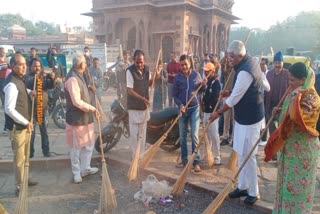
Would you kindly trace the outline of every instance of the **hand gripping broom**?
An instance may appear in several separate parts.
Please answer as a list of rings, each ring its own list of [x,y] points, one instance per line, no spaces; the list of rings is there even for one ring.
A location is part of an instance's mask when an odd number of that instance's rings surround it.
[[[101,126],[100,117],[96,117],[98,125],[100,146],[101,150],[100,149],[102,168],[102,186],[100,194],[99,213],[99,214],[106,213],[110,213],[113,209],[117,207],[117,204],[113,189],[110,180],[104,155],[103,147],[102,142]],[[99,104],[99,100],[97,98],[96,93],[95,96],[96,108],[98,109]]]
[[[28,193],[28,186],[29,170],[30,156],[29,158],[30,152],[30,145],[32,133],[28,131],[28,141],[26,142],[25,149],[26,149],[25,154],[24,170],[22,183],[21,186],[17,203],[15,209],[14,213],[17,214],[23,214],[28,212],[28,199],[27,201]],[[31,114],[31,118],[30,122],[32,125],[33,121],[34,113],[34,109],[35,97],[32,97]],[[34,76],[34,80],[33,91],[37,90],[36,89],[36,80],[37,76],[36,72]]]
[[[272,122],[274,117],[275,117],[275,114],[273,113],[267,124],[265,129],[264,129],[260,135],[260,136],[252,148],[249,153],[246,157],[244,161],[241,165],[232,179],[223,190],[223,191],[219,193],[219,194],[207,208],[203,213],[204,214],[211,214],[215,213],[218,208],[219,208],[226,197],[229,193],[236,181],[241,171],[250,157],[262,138],[265,133],[266,133],[268,128]],[[290,90],[291,89],[287,89],[286,93],[283,96],[279,102],[276,108],[280,108],[281,107],[284,100]]]
[[[186,181],[186,179],[192,167],[194,161],[196,157],[200,147],[204,139],[207,138],[206,134],[209,127],[213,120],[209,120],[206,126],[195,150],[191,157],[191,158],[188,162],[188,163],[184,168],[182,172],[176,181],[174,185],[172,190],[172,194],[176,195],[180,195],[183,191]],[[216,111],[222,99],[222,96],[220,95],[213,112]],[[225,85],[224,88],[225,90],[226,85],[230,82],[231,78],[232,75],[229,75]]]
[[[151,146],[145,153],[143,158],[140,162],[140,166],[143,168],[147,167],[148,165],[151,161],[155,154],[158,150],[160,146],[167,137],[170,132],[173,128],[174,126],[182,115],[182,113],[180,110],[179,114],[172,123],[168,130],[156,141],[156,143]],[[185,108],[187,108],[195,96],[197,96],[198,93],[203,86],[200,83],[200,85],[194,93],[193,91],[193,95],[190,97],[185,106]],[[213,71],[212,71],[208,74],[208,78],[212,75]]]

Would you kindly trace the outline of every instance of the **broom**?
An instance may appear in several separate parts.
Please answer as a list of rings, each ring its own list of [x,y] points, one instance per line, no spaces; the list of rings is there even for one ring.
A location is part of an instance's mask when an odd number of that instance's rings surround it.
[[[102,173],[102,186],[100,194],[99,212],[100,214],[104,211],[103,210],[107,213],[111,210],[117,207],[117,204],[113,189],[110,180],[104,155],[102,142],[101,125],[100,118],[96,117],[98,125],[99,135],[99,140],[101,149],[100,153],[101,153]],[[99,101],[95,93],[95,100],[97,108],[99,104]]]
[[[143,158],[140,162],[140,166],[143,168],[147,167],[148,165],[151,161],[155,154],[158,150],[160,146],[167,137],[170,132],[178,121],[181,116],[182,116],[182,112],[180,111],[178,115],[172,123],[168,130],[146,151]],[[189,99],[184,107],[187,108],[193,99],[198,94],[199,90],[203,87],[202,84],[201,84]],[[208,77],[210,77],[212,73],[212,70],[208,75]]]
[[[23,178],[20,191],[19,194],[18,200],[16,205],[14,213],[17,214],[23,214],[27,212],[28,208],[28,203],[27,199],[28,195],[28,187],[29,169],[29,165],[30,159],[29,161],[30,148],[30,144],[32,133],[28,131],[28,140],[26,143],[25,161],[24,165],[24,169]],[[35,99],[36,98],[32,97],[31,114],[31,118],[30,122],[32,125],[33,121],[34,113],[34,107]],[[36,72],[34,76],[34,80],[33,91],[37,90],[36,89],[36,80],[37,76]]]
[[[208,140],[208,138],[206,134],[205,137],[205,156],[207,160],[207,165],[210,167],[212,167],[214,163],[214,156],[212,152],[211,145]]]
[[[272,122],[274,117],[276,116],[273,113],[267,124],[265,129],[264,129],[260,135],[260,136],[252,148],[249,153],[246,157],[244,161],[239,168],[231,181],[227,185],[223,190],[223,191],[219,193],[219,194],[207,208],[203,213],[204,214],[210,214],[215,213],[218,208],[219,208],[226,197],[229,193],[236,181],[241,171],[255,149],[264,135],[267,131],[268,128]],[[287,89],[286,93],[283,96],[279,102],[276,108],[280,108],[286,96],[290,90],[291,89]]]

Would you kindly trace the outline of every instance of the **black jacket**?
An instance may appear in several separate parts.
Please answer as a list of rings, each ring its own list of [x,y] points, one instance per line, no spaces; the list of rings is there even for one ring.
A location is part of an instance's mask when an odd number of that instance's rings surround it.
[[[213,77],[209,79],[208,80],[205,92],[203,96],[202,101],[204,109],[203,111],[206,113],[212,113],[215,106],[218,101],[221,89],[221,85],[219,80]]]

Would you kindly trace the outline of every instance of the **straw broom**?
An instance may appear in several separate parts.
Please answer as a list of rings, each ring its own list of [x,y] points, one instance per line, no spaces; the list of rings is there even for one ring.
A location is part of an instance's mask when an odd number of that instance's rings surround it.
[[[24,168],[23,178],[20,191],[19,194],[18,200],[16,205],[14,213],[17,214],[22,214],[27,213],[28,207],[28,199],[27,201],[28,193],[28,184],[29,172],[29,168],[30,156],[29,158],[30,152],[30,145],[32,133],[28,131],[28,140],[26,143],[25,159]],[[31,114],[31,118],[30,122],[32,125],[33,121],[34,113],[34,109],[35,97],[32,97]],[[33,90],[34,92],[36,89],[36,79],[37,74],[35,73],[34,77],[34,81]]]
[[[143,158],[140,162],[140,166],[143,168],[147,167],[158,150],[160,146],[167,137],[170,132],[178,121],[181,116],[182,116],[182,112],[180,111],[178,115],[173,122],[167,131],[146,151]],[[184,107],[187,108],[193,99],[198,94],[199,90],[203,87],[202,84],[201,84],[189,99]],[[211,71],[208,75],[209,78],[213,72]]]
[[[209,143],[207,135],[205,135],[205,156],[207,160],[207,165],[210,167],[212,167],[214,163],[214,156],[211,148],[211,144]]]
[[[214,200],[207,208],[202,214],[211,214],[215,213],[218,208],[219,208],[226,197],[229,193],[236,181],[241,171],[257,146],[265,133],[266,133],[268,128],[271,124],[275,115],[274,113],[273,113],[267,124],[265,129],[264,129],[260,135],[260,136],[248,154],[233,178],[227,185],[223,190],[223,191],[219,193],[219,194]],[[280,108],[286,96],[290,90],[291,89],[288,89],[279,102],[276,108]]]
[[[104,155],[102,142],[101,125],[100,118],[96,117],[98,125],[99,135],[99,140],[101,149],[100,151],[101,155],[102,171],[102,186],[100,194],[99,212],[100,214],[104,211],[106,213],[110,212],[113,209],[117,207],[117,204],[113,189],[110,180]],[[99,102],[97,98],[96,93],[95,96],[96,105],[98,108]]]
[[[0,214],[8,214],[8,213],[2,205],[0,203]]]
[[[193,165],[193,163],[197,155],[201,145],[206,136],[207,131],[210,125],[213,121],[214,120],[209,120],[207,125],[206,125],[202,135],[190,159],[187,164],[184,168],[182,172],[176,181],[173,187],[172,192],[173,195],[179,195],[183,192],[186,181],[186,179]],[[219,98],[215,107],[213,111],[216,111],[222,98],[220,95]]]

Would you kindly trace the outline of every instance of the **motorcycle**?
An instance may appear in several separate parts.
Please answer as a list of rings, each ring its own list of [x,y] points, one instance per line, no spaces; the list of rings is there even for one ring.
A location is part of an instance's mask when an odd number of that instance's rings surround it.
[[[118,62],[114,64],[108,68],[106,72],[104,72],[103,78],[103,82],[102,89],[105,91],[107,91],[110,87],[117,88],[116,79],[115,68],[118,64]]]
[[[48,90],[48,98],[49,96],[48,104],[48,108],[46,114],[46,124],[48,124],[48,121],[50,117],[52,118],[54,123],[58,128],[65,129],[66,115],[66,107],[65,96],[64,87],[62,82],[57,82],[56,86],[54,89]]]
[[[102,136],[103,151],[106,152],[113,148],[117,144],[120,139],[122,134],[127,138],[130,136],[129,127],[129,118],[128,114],[118,100],[114,100],[111,106],[111,121],[101,130]],[[147,124],[147,131],[146,142],[152,145],[167,131],[179,113],[179,108],[166,108],[159,112],[154,112],[150,113],[150,119]],[[179,127],[177,122],[169,133],[167,137],[161,145],[160,148],[166,151],[170,152],[176,150],[180,147],[179,134]],[[99,137],[95,141],[95,148],[97,152],[101,152]]]

